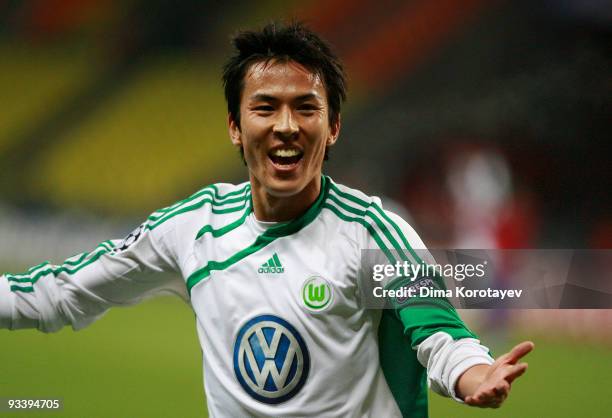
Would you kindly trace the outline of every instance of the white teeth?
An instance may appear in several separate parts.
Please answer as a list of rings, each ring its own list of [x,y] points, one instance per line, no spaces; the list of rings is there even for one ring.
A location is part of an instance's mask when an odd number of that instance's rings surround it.
[[[272,155],[278,157],[292,157],[297,156],[301,154],[301,151],[300,151],[296,149],[277,149],[273,151]]]

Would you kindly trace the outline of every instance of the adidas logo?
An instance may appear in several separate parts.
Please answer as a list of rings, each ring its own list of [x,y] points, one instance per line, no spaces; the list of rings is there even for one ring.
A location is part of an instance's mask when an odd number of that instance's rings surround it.
[[[275,253],[266,263],[262,264],[260,268],[258,269],[258,273],[284,273],[284,267],[282,266],[277,254]]]

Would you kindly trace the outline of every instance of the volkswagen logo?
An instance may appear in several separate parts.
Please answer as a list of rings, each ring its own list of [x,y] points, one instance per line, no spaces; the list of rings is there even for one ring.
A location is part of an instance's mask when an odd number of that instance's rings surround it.
[[[245,391],[253,398],[266,404],[277,404],[287,401],[300,391],[307,379],[310,365],[308,349],[303,339],[295,328],[285,320],[273,315],[262,315],[253,318],[243,325],[239,331],[234,346],[234,369],[237,379]]]

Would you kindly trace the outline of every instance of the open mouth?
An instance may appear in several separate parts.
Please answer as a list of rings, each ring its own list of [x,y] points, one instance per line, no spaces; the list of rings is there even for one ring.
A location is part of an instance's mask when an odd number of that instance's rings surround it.
[[[271,150],[268,154],[269,158],[275,165],[288,168],[295,165],[302,159],[303,155],[303,151],[299,149],[295,148],[276,148],[278,149]]]

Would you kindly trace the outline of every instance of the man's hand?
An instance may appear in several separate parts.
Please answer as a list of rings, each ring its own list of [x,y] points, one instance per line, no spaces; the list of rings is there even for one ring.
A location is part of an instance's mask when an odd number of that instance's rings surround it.
[[[499,357],[491,366],[485,365],[476,365],[467,370],[458,380],[456,388],[456,392],[459,397],[464,399],[465,403],[472,406],[496,408],[500,407],[508,396],[510,391],[512,382],[517,378],[524,374],[527,369],[527,363],[517,363],[520,359],[533,350],[534,342],[526,341],[517,345],[509,352]]]

